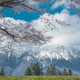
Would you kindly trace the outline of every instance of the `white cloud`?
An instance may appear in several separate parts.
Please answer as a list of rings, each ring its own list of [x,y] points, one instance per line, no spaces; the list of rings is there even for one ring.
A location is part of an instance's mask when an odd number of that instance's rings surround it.
[[[70,26],[61,26],[56,23],[55,24],[55,25],[58,30],[54,29],[53,31],[50,31],[50,27],[54,27],[52,26],[47,27],[49,28],[45,28],[50,32],[43,33],[48,36],[53,36],[54,38],[52,42],[52,43],[57,44],[64,44],[75,45],[73,46],[78,45],[79,47],[80,43],[80,17],[76,16],[78,15],[71,15],[66,13],[70,13],[66,10],[64,10],[59,14],[57,13],[53,15],[50,14],[49,18],[47,13],[46,13],[41,16],[44,16],[49,19],[50,19],[51,21],[52,17],[62,20],[60,21],[65,21],[65,22],[70,24]],[[39,19],[31,21],[30,23],[32,23],[36,29],[41,30],[42,31],[45,27],[45,26],[44,22],[41,22],[40,19],[41,15],[39,18]],[[12,18],[7,18],[5,19],[9,19],[16,24],[22,23],[26,23],[26,21],[20,20],[16,20]]]
[[[54,40],[52,41],[56,44],[71,44],[76,45],[80,44],[80,36],[79,38],[80,34],[80,18],[76,15],[71,16],[68,14],[61,13],[57,15],[53,15],[55,16],[63,21],[63,20],[67,22],[68,23],[70,23],[70,26],[65,27],[67,26],[59,27],[57,26],[59,30],[61,33],[59,34],[58,32],[57,36],[56,34]]]
[[[64,10],[59,14],[50,15],[49,18],[50,20],[52,16],[55,18],[62,20],[60,21],[65,21],[65,22],[70,24],[70,26],[61,26],[56,23],[55,22],[56,28],[59,30],[55,30],[51,31],[49,29],[49,33],[48,31],[45,35],[50,36],[50,35],[54,36],[54,38],[52,42],[55,44],[64,44],[75,45],[79,45],[80,43],[80,17],[76,16],[78,15],[71,15],[66,13],[70,13],[66,10]],[[41,30],[45,25],[43,22],[41,24],[40,19],[36,19],[38,20],[33,20],[32,22],[37,29]],[[48,17],[47,14],[44,14],[43,17],[45,15],[45,17]]]
[[[52,8],[52,10],[57,8],[63,4],[56,2],[52,5],[51,10]]]
[[[17,25],[20,23],[26,24],[25,23],[27,22],[23,20],[18,20],[20,19],[16,20],[14,19],[9,17],[5,17],[5,18],[0,19],[0,23],[3,23],[4,20],[7,21],[9,20],[13,23]]]
[[[63,5],[67,8],[70,8],[70,4],[72,3],[74,7],[75,5],[78,10],[80,8],[80,4],[79,3],[75,3],[75,1],[73,0],[71,3],[71,0],[62,0],[60,1],[54,1],[56,2],[52,5],[51,9],[53,10],[57,8],[62,5]],[[68,1],[68,2],[67,3],[67,1]]]
[[[36,2],[32,0],[28,0],[30,1],[25,1],[25,3],[29,4],[27,5],[32,5],[39,6],[39,2],[38,1]]]

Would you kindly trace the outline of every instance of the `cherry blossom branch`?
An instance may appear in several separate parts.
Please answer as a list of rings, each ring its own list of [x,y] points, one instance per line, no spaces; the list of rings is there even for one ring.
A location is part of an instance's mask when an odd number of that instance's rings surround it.
[[[3,25],[0,25],[1,26],[0,29],[1,30],[0,33],[1,34],[5,36],[6,36],[7,39],[11,40],[12,38],[12,43],[14,39],[14,42],[21,43],[22,42],[35,43],[33,44],[39,43],[40,44],[45,43],[51,39],[53,37],[47,36],[46,38],[43,34],[42,36],[42,32],[37,30],[33,27],[31,26],[33,25],[27,24],[27,26],[23,26],[25,25],[20,23],[21,24],[17,25],[10,23],[10,20],[8,24],[8,20],[7,22],[3,22]],[[11,26],[12,25],[12,27],[7,27],[7,26]],[[11,24],[11,25],[10,25],[10,24]]]

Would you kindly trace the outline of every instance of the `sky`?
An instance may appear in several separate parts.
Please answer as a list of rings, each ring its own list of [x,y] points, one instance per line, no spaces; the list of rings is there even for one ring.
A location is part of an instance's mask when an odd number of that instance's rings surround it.
[[[57,44],[68,45],[77,46],[75,47],[80,48],[80,16],[76,15],[75,12],[72,11],[69,6],[66,2],[67,1],[63,0],[63,2],[59,3],[58,2],[54,2],[52,5],[52,7],[47,6],[49,5],[44,5],[43,7],[41,6],[42,8],[46,8],[47,12],[50,12],[50,16],[48,16],[48,13],[43,13],[42,15],[39,13],[35,12],[29,13],[25,11],[24,11],[19,14],[17,12],[17,16],[16,14],[15,16],[13,10],[9,9],[7,9],[2,13],[5,13],[7,17],[7,19],[9,19],[13,21],[13,23],[17,24],[17,22],[23,22],[21,23],[25,22],[23,21],[28,22],[34,25],[36,29],[40,30],[44,30],[43,29],[45,25],[44,23],[40,21],[40,17],[43,16],[44,16],[50,19],[52,18],[52,15],[56,20],[56,18],[62,20],[60,21],[65,21],[65,22],[70,24],[70,26],[65,26],[65,25],[63,26],[59,25],[56,23],[55,22],[55,27],[58,29],[53,29],[55,30],[51,31],[49,26],[48,28],[48,32],[44,33],[43,34],[47,36],[52,36],[55,38],[49,43],[52,44]],[[32,5],[34,4],[40,7],[40,4],[38,3],[33,3]],[[65,3],[66,3],[66,5],[62,4]],[[52,25],[51,27],[53,27]]]

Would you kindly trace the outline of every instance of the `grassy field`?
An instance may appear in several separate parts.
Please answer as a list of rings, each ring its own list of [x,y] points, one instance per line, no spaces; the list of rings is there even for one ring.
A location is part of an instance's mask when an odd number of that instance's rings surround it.
[[[0,80],[80,80],[80,76],[0,76]]]

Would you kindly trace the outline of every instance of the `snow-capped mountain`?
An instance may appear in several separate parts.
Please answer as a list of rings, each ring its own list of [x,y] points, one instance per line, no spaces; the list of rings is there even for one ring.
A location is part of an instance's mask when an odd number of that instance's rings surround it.
[[[56,67],[63,68],[63,69],[65,68],[72,69],[72,70],[80,72],[80,51],[77,49],[73,47],[64,45],[47,45],[39,46],[29,45],[25,45],[27,46],[22,46],[14,47],[15,53],[12,51],[8,53],[3,54],[3,59],[0,60],[0,67],[4,67],[5,71],[5,72],[8,76],[10,70],[12,71],[12,75],[24,75],[26,68],[32,63],[40,62],[38,63],[43,64],[43,69],[47,68],[47,65],[48,67],[51,63],[56,65]]]

